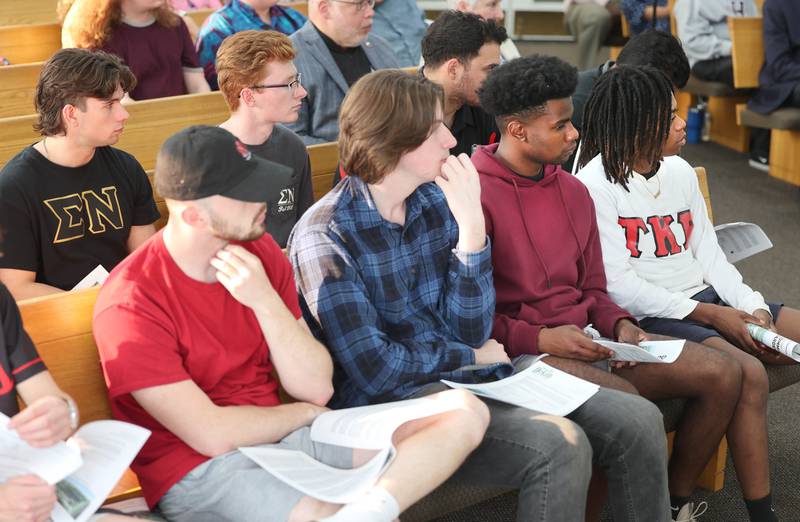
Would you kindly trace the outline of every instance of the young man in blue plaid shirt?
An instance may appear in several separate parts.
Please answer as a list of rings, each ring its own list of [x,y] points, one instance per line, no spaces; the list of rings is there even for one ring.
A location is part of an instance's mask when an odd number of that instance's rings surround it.
[[[506,377],[513,369],[502,345],[490,338],[495,301],[490,252],[481,205],[478,174],[467,156],[448,156],[455,139],[443,123],[441,87],[400,71],[386,70],[370,73],[355,84],[342,105],[340,120],[340,162],[348,176],[301,218],[289,240],[290,257],[299,289],[304,317],[315,335],[326,343],[334,358],[334,407],[353,406],[432,394],[444,389],[439,380],[474,381]],[[656,489],[663,490],[648,513],[635,512],[632,507],[615,514],[617,520],[669,521],[669,506],[666,500],[666,452],[661,414],[655,406],[640,397],[604,388],[567,418],[551,416],[488,400],[492,419],[483,441],[451,478],[450,482],[520,488],[517,520],[582,521],[594,449],[595,462],[606,470],[610,483],[629,497]],[[420,472],[434,463],[419,461]]]

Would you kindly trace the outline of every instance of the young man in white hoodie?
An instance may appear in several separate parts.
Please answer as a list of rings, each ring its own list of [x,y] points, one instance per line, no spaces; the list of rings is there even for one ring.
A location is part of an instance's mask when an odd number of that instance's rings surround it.
[[[758,344],[748,334],[747,323],[755,323],[794,339],[800,339],[800,311],[765,301],[762,296],[743,283],[741,274],[728,262],[718,244],[692,167],[676,155],[685,142],[685,123],[677,115],[671,82],[661,72],[649,67],[619,66],[600,77],[586,105],[583,148],[578,161],[578,178],[588,187],[595,206],[609,293],[615,302],[633,314],[647,332],[681,338],[707,345],[738,361],[743,375],[741,395],[727,432],[727,437],[751,522],[776,522],[770,491],[766,413],[769,384],[763,364],[793,364],[792,360]]]

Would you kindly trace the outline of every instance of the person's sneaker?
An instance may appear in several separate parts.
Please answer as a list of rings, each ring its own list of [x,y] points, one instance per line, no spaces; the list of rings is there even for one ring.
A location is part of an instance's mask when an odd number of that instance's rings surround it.
[[[760,171],[768,173],[769,171],[769,159],[765,157],[761,156],[752,156],[748,163],[751,167]]]
[[[706,512],[708,505],[704,500],[695,506],[695,502],[689,502],[680,509],[672,522],[696,522],[699,518],[702,515]]]

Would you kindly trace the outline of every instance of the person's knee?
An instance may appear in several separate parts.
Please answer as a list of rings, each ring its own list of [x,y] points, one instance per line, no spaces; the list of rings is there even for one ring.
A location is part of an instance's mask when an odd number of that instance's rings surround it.
[[[479,399],[469,392],[464,390],[453,390],[452,399],[460,406],[448,414],[448,421],[450,425],[448,431],[452,433],[459,433],[461,440],[469,445],[472,449],[476,448],[480,444],[489,425],[490,419],[490,415],[488,407]]]
[[[736,400],[741,392],[743,377],[742,365],[726,353],[715,350],[699,347],[704,350],[703,364],[693,368],[698,374],[694,378],[714,395],[720,397],[729,397]]]
[[[592,448],[588,438],[582,429],[575,423],[565,418],[552,417],[539,424],[539,428],[534,435],[544,447],[540,448],[551,462],[553,469],[563,469],[580,476],[590,476],[592,464]]]
[[[749,357],[742,361],[740,365],[742,372],[742,396],[751,402],[766,402],[769,391],[769,379],[765,367],[759,360],[754,357]]]
[[[628,439],[625,445],[633,444],[637,441],[642,441],[646,444],[650,444],[657,448],[665,445],[665,435],[663,419],[663,414],[655,404],[648,400],[638,396],[627,396],[624,404],[621,404],[621,418],[614,420],[622,426],[620,435],[621,439]]]

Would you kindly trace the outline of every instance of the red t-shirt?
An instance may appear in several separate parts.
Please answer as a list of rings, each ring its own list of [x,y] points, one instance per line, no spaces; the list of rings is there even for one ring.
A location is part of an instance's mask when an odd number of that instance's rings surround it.
[[[103,50],[115,54],[124,60],[137,79],[137,85],[129,95],[135,100],[142,100],[187,94],[183,73],[183,69],[196,69],[201,72],[199,59],[187,27],[182,20],[175,27],[165,27],[155,22],[143,27],[138,27],[122,22],[114,26],[110,36],[102,47]]]
[[[273,376],[268,347],[258,322],[251,309],[241,304],[219,283],[203,283],[188,277],[172,259],[159,232],[117,266],[103,286],[94,309],[93,329],[115,418],[150,429],[153,433],[131,466],[139,478],[148,505],[152,508],[168,490],[191,470],[209,458],[194,450],[156,421],[132,398],[131,391],[192,379],[218,406],[237,405],[275,406],[279,404],[278,384]],[[296,318],[301,317],[292,271],[287,259],[270,235],[266,234],[259,239],[241,245],[261,259],[270,282]]]

